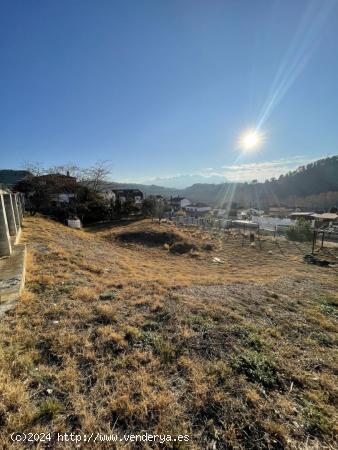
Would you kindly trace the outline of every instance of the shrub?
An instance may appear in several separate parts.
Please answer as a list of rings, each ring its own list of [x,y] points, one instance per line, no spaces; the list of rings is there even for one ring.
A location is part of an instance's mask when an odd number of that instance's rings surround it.
[[[193,244],[185,241],[181,242],[177,242],[172,245],[171,244],[170,251],[171,253],[178,254],[182,254],[190,252],[191,250],[195,250],[196,248],[197,247]]]
[[[55,418],[58,414],[62,412],[63,408],[63,405],[57,400],[53,398],[49,399],[43,400],[39,407],[38,411],[35,418],[35,421],[47,422]]]
[[[125,338],[128,343],[133,344],[140,338],[141,333],[140,332],[137,328],[131,326],[127,326],[124,331],[125,331]]]
[[[115,312],[113,308],[112,309],[109,305],[103,304],[105,305],[98,305],[95,309],[96,321],[101,324],[106,325],[108,325],[114,323],[116,319]]]
[[[312,231],[310,222],[307,221],[303,219],[299,219],[294,226],[289,227],[287,231],[286,230],[286,235],[289,240],[301,242],[307,242],[312,240],[313,235],[313,231]]]
[[[254,351],[248,351],[234,359],[233,363],[233,367],[240,373],[245,374],[250,381],[259,383],[266,388],[272,388],[277,386],[278,382],[277,373],[277,369],[275,363],[271,359],[264,355],[258,352]]]
[[[154,343],[155,350],[158,356],[159,356],[163,363],[169,363],[173,362],[176,357],[176,349],[174,345],[169,341],[164,339],[160,336]]]
[[[205,243],[202,245],[202,249],[206,251],[212,251],[214,249],[214,245],[211,243]]]
[[[312,404],[308,404],[304,411],[305,421],[305,426],[308,432],[314,435],[319,435],[329,433],[331,428],[330,424],[324,412],[318,407]]]
[[[102,300],[112,300],[116,298],[116,292],[112,291],[105,291],[104,293],[100,294],[100,297],[98,297]]]

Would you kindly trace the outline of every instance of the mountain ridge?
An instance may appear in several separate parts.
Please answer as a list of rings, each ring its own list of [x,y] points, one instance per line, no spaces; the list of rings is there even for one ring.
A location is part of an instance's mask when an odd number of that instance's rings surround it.
[[[321,207],[325,208],[338,205],[338,155],[320,159],[282,175],[278,179],[272,178],[263,182],[249,182],[201,183],[196,183],[184,188],[170,188],[153,184],[149,185],[138,183],[122,183],[111,181],[104,183],[105,189],[123,188],[140,189],[146,196],[153,195],[161,195],[168,198],[178,196],[186,197],[193,202],[198,201],[221,207],[234,202],[244,207],[255,205],[261,207],[284,204],[292,206],[302,203],[306,206]],[[21,170],[0,170],[0,184],[14,185],[20,177],[24,177],[29,172]]]
[[[273,178],[264,182],[243,182],[237,183],[233,182],[219,183],[196,183],[188,187],[182,189],[174,188],[168,188],[155,185],[148,185],[136,183],[121,183],[113,182],[106,184],[118,188],[137,188],[143,191],[147,195],[151,195],[158,194],[166,197],[177,196],[187,197],[190,201],[201,201],[209,204],[213,206],[222,206],[226,203],[233,202],[239,203],[245,207],[255,204],[264,207],[274,204],[294,204],[296,200],[313,196],[319,196],[326,193],[337,193],[337,201],[333,195],[329,201],[334,203],[338,202],[338,155],[321,159],[296,169],[285,174],[280,175],[278,179]],[[312,199],[315,203],[317,199]]]

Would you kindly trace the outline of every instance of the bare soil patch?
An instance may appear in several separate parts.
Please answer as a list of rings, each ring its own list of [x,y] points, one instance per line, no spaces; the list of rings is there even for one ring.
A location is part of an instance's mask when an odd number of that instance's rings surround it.
[[[150,246],[151,247],[162,246],[165,244],[171,245],[183,239],[181,235],[173,232],[163,231],[157,231],[146,230],[140,231],[124,232],[116,235],[115,239],[119,240],[125,243],[133,243]]]

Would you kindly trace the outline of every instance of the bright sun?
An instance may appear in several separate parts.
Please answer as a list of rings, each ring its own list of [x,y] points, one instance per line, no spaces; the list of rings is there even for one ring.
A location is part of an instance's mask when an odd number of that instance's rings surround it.
[[[257,131],[251,130],[244,133],[243,133],[239,140],[240,147],[245,151],[248,152],[254,151],[254,149],[258,147],[263,141],[263,135]]]

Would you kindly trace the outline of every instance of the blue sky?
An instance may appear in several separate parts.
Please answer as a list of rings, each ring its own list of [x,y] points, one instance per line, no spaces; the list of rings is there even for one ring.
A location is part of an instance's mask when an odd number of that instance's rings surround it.
[[[154,182],[159,184],[183,186],[196,181],[221,181],[225,179],[265,179],[320,157],[338,153],[338,0],[169,0],[90,0],[33,0],[29,1],[1,0],[0,8],[0,168],[20,168],[25,160],[37,161],[49,166],[71,162],[87,167],[99,159],[113,162],[112,178],[118,180]],[[258,152],[243,155],[236,144],[243,130],[256,127],[260,120],[267,139]]]

